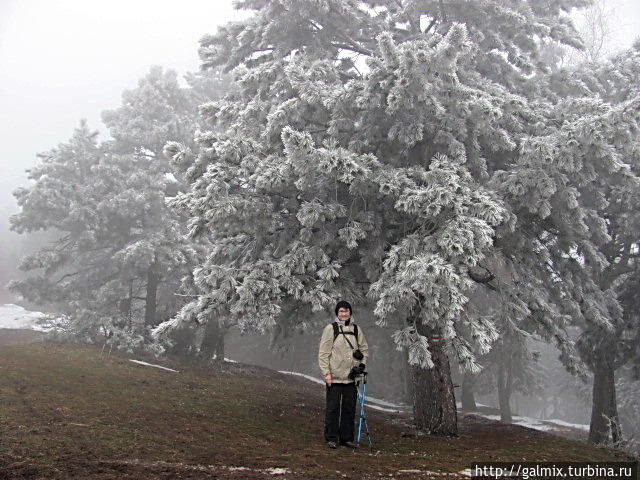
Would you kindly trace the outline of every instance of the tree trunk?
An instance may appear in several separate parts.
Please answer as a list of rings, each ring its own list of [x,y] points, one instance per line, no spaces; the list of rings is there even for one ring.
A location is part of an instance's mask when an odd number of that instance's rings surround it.
[[[415,387],[415,381],[413,372],[413,368],[409,365],[408,360],[408,352],[404,350],[403,354],[404,358],[403,383],[403,396],[404,400],[407,404],[411,404],[413,402]]]
[[[511,363],[508,358],[505,358],[504,350],[501,354],[498,367],[498,378],[497,383],[499,404],[501,417],[501,421],[511,423],[512,421],[512,414],[510,404],[510,399],[512,391],[512,372]]]
[[[129,319],[131,307],[131,297],[129,296],[124,298],[120,300],[118,305],[119,307],[119,311],[122,316]]]
[[[214,354],[217,361],[222,363],[224,360],[225,351],[224,332],[223,328],[219,328],[220,333],[217,338],[215,345]]]
[[[131,323],[132,311],[131,306],[132,308],[132,300],[133,296],[132,289],[132,281],[130,280],[128,296],[120,300],[118,304],[119,311],[123,318],[127,319],[128,328],[132,327]]]
[[[147,271],[147,283],[145,303],[145,325],[150,326],[156,326],[157,293],[157,289],[159,284],[159,276],[157,272],[157,263],[155,260]]]
[[[477,406],[475,400],[474,392],[475,384],[475,377],[469,373],[465,373],[463,379],[462,385],[461,404],[462,410],[467,412],[472,411],[477,411]]]
[[[201,355],[202,355],[209,359],[215,358],[217,362],[224,362],[224,330],[219,323],[218,319],[210,318],[206,326],[200,350]]]
[[[621,439],[621,429],[618,416],[616,392],[615,387],[615,371],[611,362],[601,356],[596,361],[594,365],[594,377],[592,407],[592,412],[589,435],[589,441],[596,444],[603,443],[611,439],[614,445],[618,443]]]
[[[129,284],[129,298],[127,315],[128,323],[128,328],[131,329],[133,328],[133,316],[132,312],[133,298],[133,279],[130,279]]]
[[[451,377],[450,366],[443,340],[432,340],[433,337],[441,337],[441,333],[428,326],[422,324],[417,319],[416,324],[419,334],[426,336],[429,340],[429,347],[434,365],[430,370],[419,367],[412,367],[414,382],[413,408],[415,425],[420,429],[436,435],[457,435],[457,414],[453,384]]]

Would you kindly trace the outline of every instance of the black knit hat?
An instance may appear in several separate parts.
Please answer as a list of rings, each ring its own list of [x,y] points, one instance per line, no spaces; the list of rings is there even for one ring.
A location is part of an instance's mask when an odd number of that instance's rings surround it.
[[[345,301],[339,301],[336,306],[335,309],[335,313],[336,317],[338,314],[338,310],[341,308],[349,309],[351,315],[352,313],[352,308],[349,302]]]

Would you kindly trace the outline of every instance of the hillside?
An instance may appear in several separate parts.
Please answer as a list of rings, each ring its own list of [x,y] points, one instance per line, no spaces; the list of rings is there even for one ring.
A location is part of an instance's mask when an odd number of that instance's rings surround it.
[[[458,438],[418,437],[407,436],[406,418],[371,409],[367,412],[374,440],[373,454],[366,447],[354,453],[345,449],[330,452],[321,439],[324,405],[323,388],[308,381],[255,366],[228,363],[218,370],[204,367],[183,359],[140,359],[174,368],[178,373],[129,362],[134,357],[114,353],[107,359],[98,346],[75,345],[39,341],[39,333],[22,330],[0,330],[0,430],[3,440],[0,446],[0,479],[206,479],[249,479],[282,478],[293,479],[444,478],[443,472],[453,473],[445,478],[469,478],[461,473],[474,461],[582,461],[627,460],[625,454],[592,447],[543,432],[469,416],[461,419],[461,434]]]

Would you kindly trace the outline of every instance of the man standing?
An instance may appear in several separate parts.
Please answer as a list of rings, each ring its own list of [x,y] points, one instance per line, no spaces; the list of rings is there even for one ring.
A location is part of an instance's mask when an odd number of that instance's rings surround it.
[[[347,301],[339,301],[335,308],[336,321],[324,328],[320,342],[318,359],[320,369],[326,384],[326,410],[324,436],[329,447],[336,449],[338,443],[354,449],[354,420],[356,407],[357,393],[355,377],[352,373],[353,367],[360,367],[363,371],[368,355],[368,345],[362,331],[352,320],[352,307]]]

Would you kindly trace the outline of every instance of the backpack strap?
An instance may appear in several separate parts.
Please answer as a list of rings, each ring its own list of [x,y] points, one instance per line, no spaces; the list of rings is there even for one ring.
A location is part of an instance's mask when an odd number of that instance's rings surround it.
[[[351,343],[346,336],[347,335],[355,335],[356,344],[359,349],[358,334],[358,325],[354,323],[354,332],[344,332],[339,326],[338,322],[332,322],[334,336],[333,339],[334,343],[339,334],[345,335],[345,340],[346,340],[351,348],[354,349],[353,345]]]

